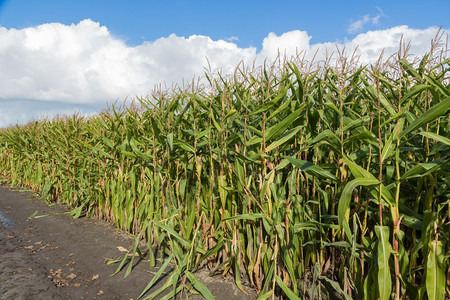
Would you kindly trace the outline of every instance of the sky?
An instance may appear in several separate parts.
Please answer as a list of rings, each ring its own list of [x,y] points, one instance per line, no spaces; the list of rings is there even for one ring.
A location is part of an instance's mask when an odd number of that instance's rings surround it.
[[[209,64],[214,72],[231,73],[241,61],[248,65],[272,59],[279,53],[289,55],[304,51],[309,58],[317,52],[316,60],[323,58],[326,52],[345,47],[350,54],[356,48],[362,64],[374,62],[383,50],[388,54],[396,52],[401,38],[412,43],[411,54],[420,56],[427,52],[440,26],[445,40],[450,32],[450,1],[336,1],[244,1],[132,0],[87,1],[45,0],[0,0],[0,127],[26,123],[31,120],[63,113],[70,114],[76,111],[85,114],[98,112],[109,104],[151,94],[155,86],[171,87],[175,84],[180,85],[202,75]]]

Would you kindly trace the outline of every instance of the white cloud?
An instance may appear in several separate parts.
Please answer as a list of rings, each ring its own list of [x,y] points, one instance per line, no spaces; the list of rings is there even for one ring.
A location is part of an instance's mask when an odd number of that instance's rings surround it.
[[[294,31],[286,32],[279,36],[272,32],[263,40],[261,52],[259,54],[259,58],[262,59],[268,58],[273,59],[279,55],[282,57],[286,56],[287,57],[294,56],[299,53],[303,51],[310,51],[310,41],[311,37],[305,31],[295,30]]]
[[[0,99],[27,99],[67,101],[89,103],[101,101],[113,101],[138,94],[145,95],[151,91],[154,85],[160,82],[180,82],[183,77],[188,80],[195,75],[201,75],[208,56],[214,68],[222,66],[227,73],[241,60],[255,57],[256,48],[238,48],[235,44],[223,41],[215,41],[203,36],[179,37],[174,35],[151,42],[146,42],[136,47],[129,47],[122,41],[112,36],[105,27],[90,20],[84,20],[77,24],[68,26],[56,23],[42,25],[21,30],[0,28],[0,64],[2,68],[0,72]]]
[[[398,51],[401,39],[406,43],[411,42],[411,46],[409,53],[412,57],[421,56],[429,51],[432,39],[434,39],[439,29],[436,27],[432,27],[422,30],[413,29],[405,26],[397,26],[386,30],[374,31],[370,31],[366,33],[360,34],[346,44],[347,50],[352,50],[358,47],[358,53],[360,56],[360,62],[365,63],[374,62],[379,56],[383,50],[385,59]],[[448,35],[450,30],[445,29],[441,32]]]
[[[378,12],[376,15],[372,16],[368,14],[363,16],[359,19],[355,21],[352,22],[347,29],[348,34],[357,34],[355,33],[361,32],[366,24],[371,24],[375,25],[379,24],[379,21],[381,17],[385,16],[382,10],[378,7],[377,8]]]
[[[160,83],[170,86],[174,83],[181,85],[183,81],[190,82],[194,76],[202,76],[208,63],[213,71],[221,69],[223,74],[231,73],[242,60],[248,66],[254,62],[261,63],[267,58],[272,61],[278,54],[290,56],[306,50],[306,59],[311,59],[317,50],[316,60],[324,59],[326,52],[330,53],[345,46],[347,53],[351,53],[357,46],[362,63],[374,62],[384,48],[386,55],[396,52],[402,34],[405,41],[412,41],[411,53],[417,55],[425,54],[438,29],[434,27],[422,30],[411,29],[406,26],[399,26],[384,30],[366,32],[358,35],[353,39],[344,43],[330,43],[310,44],[311,37],[307,32],[298,30],[287,32],[280,35],[269,33],[262,43],[260,52],[255,47],[241,48],[231,41],[213,40],[208,36],[193,35],[189,37],[181,37],[174,34],[151,42],[145,42],[137,46],[129,46],[111,34],[106,27],[90,20],[84,20],[77,24],[67,25],[56,23],[46,24],[19,30],[0,27],[0,127],[41,116],[44,111],[52,115],[60,111],[69,112],[75,108],[88,112],[104,107],[107,102],[122,101],[127,97],[144,96],[152,92],[154,86]],[[443,30],[448,34],[450,30]]]

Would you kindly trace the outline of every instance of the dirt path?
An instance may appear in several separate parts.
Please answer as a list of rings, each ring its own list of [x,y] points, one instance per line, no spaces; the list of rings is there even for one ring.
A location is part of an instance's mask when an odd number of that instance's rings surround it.
[[[127,278],[123,278],[124,271],[115,276],[110,276],[116,270],[116,265],[108,266],[104,263],[107,259],[114,259],[124,254],[117,247],[129,248],[134,240],[105,222],[83,218],[75,219],[64,213],[66,208],[58,205],[48,206],[31,193],[17,189],[0,186],[0,299],[116,299],[135,299],[151,279],[152,275],[145,261],[140,262]],[[255,293],[245,294],[239,291],[233,283],[220,278],[209,278],[200,273],[199,277],[207,284],[216,299],[256,299]],[[190,299],[201,299],[201,297],[195,296]]]

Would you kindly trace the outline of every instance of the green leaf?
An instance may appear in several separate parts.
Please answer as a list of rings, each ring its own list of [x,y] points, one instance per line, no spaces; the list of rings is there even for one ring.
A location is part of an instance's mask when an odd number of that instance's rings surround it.
[[[428,296],[428,299],[436,300],[440,300],[445,298],[445,288],[446,284],[445,279],[445,270],[444,263],[445,255],[443,249],[443,245],[441,241],[434,240],[430,242],[429,249],[426,266],[426,288]]]
[[[125,150],[121,150],[121,154],[125,156],[126,157],[136,159],[137,157],[137,155],[131,152]]]
[[[446,87],[440,82],[435,78],[432,77],[428,75],[425,75],[425,77],[428,82],[429,83],[437,89],[445,96],[450,96],[450,90],[447,84],[447,87]]]
[[[450,146],[450,139],[435,133],[422,131],[423,132],[419,132],[419,134],[428,138],[430,138],[445,144],[448,146]]]
[[[273,296],[273,292],[274,294],[273,290],[271,290],[269,291],[264,294],[261,293],[258,297],[257,300],[264,300],[268,299]]]
[[[237,113],[237,110],[235,109],[230,109],[225,117],[225,119],[227,119],[231,117]]]
[[[293,291],[288,288],[278,275],[275,275],[275,278],[276,282],[280,288],[281,288],[288,298],[292,300],[292,299],[297,300],[302,300],[297,296],[295,295]]]
[[[423,177],[426,176],[431,173],[435,172],[444,167],[446,164],[450,162],[450,159],[446,159],[440,158],[442,159],[437,159],[437,160],[424,163],[419,163],[407,171],[401,176],[400,180],[402,181],[407,180],[413,178]]]
[[[275,98],[271,100],[266,102],[256,109],[250,113],[250,116],[264,112],[268,110],[276,104],[282,99],[284,98],[286,94],[290,87],[290,85],[287,85],[282,91],[278,93],[278,94]]]
[[[279,139],[270,144],[265,150],[265,152],[269,152],[274,149],[282,145],[295,136],[295,134],[303,127],[301,126],[296,126],[298,127],[289,130]]]
[[[318,278],[322,280],[324,280],[328,282],[335,290],[347,300],[351,300],[352,299],[348,294],[344,292],[337,281],[334,281],[325,276],[319,276]]]
[[[383,94],[379,92],[377,92],[376,88],[374,85],[370,85],[366,87],[366,89],[374,102],[378,102],[378,99],[383,106],[389,113],[392,116],[396,114],[396,112],[394,108],[389,101],[385,98]]]
[[[393,134],[391,134],[385,144],[382,150],[381,161],[383,161],[384,162],[386,158],[388,158],[392,155],[395,145],[394,143],[393,145]]]
[[[283,251],[284,253],[283,252],[282,258],[287,270],[291,281],[293,282],[297,282],[297,279],[295,271],[293,262],[289,253],[289,251]],[[298,293],[298,289],[297,285],[294,284],[293,287],[293,292],[297,294]]]
[[[216,120],[215,115],[214,117],[214,113],[215,112],[211,111],[210,115],[214,125],[219,132],[222,132],[223,130],[223,129]]]
[[[338,221],[341,227],[344,217],[348,224],[350,209],[350,202],[354,189],[358,186],[370,186],[379,184],[379,181],[373,178],[357,178],[347,183],[343,190],[339,201],[338,208]]]
[[[322,141],[332,146],[334,150],[338,153],[342,152],[341,151],[341,141],[331,130],[327,129],[317,135],[309,144],[311,146]]]
[[[169,133],[167,136],[167,140],[169,145],[170,150],[172,151],[173,149],[173,144],[174,138],[173,133]]]
[[[265,120],[268,121],[273,118],[277,116],[278,113],[286,109],[291,102],[292,97],[291,97],[280,105],[279,105],[277,109],[270,114],[270,116]]]
[[[219,174],[218,179],[219,195],[220,197],[222,208],[225,209],[227,196],[228,194],[227,189],[226,191],[227,185],[226,178],[224,175],[220,175]]]
[[[154,224],[167,232],[173,236],[182,243],[185,247],[189,247],[190,246],[190,242],[184,238],[171,227],[165,225],[160,223],[155,222]]]
[[[192,146],[185,142],[181,140],[176,139],[175,138],[173,143],[183,149],[189,152],[195,153],[195,149]]]
[[[430,89],[430,87],[429,85],[421,84],[416,84],[418,85],[414,85],[406,94],[402,96],[401,101],[403,102],[412,97],[420,93],[425,90]]]
[[[363,168],[358,165],[354,162],[348,157],[344,155],[345,162],[349,168],[351,172],[355,178],[365,178],[374,179],[376,180],[375,176]],[[382,196],[385,201],[390,205],[394,205],[394,200],[391,193],[389,191],[383,184],[381,184]],[[375,191],[371,191],[372,195],[376,198],[378,197],[377,193]],[[376,191],[378,191],[380,187],[376,187]]]
[[[450,108],[450,97],[447,97],[446,99],[433,106],[427,111],[422,115],[413,121],[405,130],[400,133],[399,137],[400,139],[404,137],[411,132],[420,127],[426,124],[435,120],[439,117],[447,113],[447,112]]]
[[[377,248],[378,277],[379,296],[381,300],[389,300],[391,293],[392,282],[391,278],[391,274],[389,266],[389,260],[391,252],[391,246],[389,242],[389,226],[381,226],[377,225],[374,229],[378,239]]]
[[[392,156],[395,145],[393,142],[397,139],[399,134],[403,128],[404,122],[404,118],[400,118],[402,119],[399,119],[396,125],[392,131],[382,150],[382,161],[384,161]]]
[[[289,156],[284,156],[284,159],[288,160],[291,164],[297,168],[314,176],[321,178],[328,179],[334,182],[337,182],[338,180],[336,176],[325,170],[319,166],[312,163],[308,161],[299,160]]]
[[[128,267],[124,276],[124,278],[128,277],[132,270],[134,266],[134,262],[135,256],[136,253],[141,254],[138,248],[141,238],[141,234],[138,234],[135,239],[135,243],[133,249],[131,253],[131,259],[128,265]]]
[[[185,273],[187,277],[192,284],[193,286],[205,299],[210,300],[214,300],[214,298],[213,296],[207,287],[201,282],[198,279],[195,275],[188,271],[185,272]]]
[[[265,141],[267,142],[279,136],[284,133],[287,128],[292,125],[292,124],[298,117],[304,109],[306,105],[302,105],[300,108],[293,112],[279,123],[269,128],[267,128],[265,135]]]

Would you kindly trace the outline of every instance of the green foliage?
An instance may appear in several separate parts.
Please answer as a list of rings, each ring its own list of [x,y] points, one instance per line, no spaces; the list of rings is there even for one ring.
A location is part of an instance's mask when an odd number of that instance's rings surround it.
[[[213,296],[194,274],[196,269],[206,266],[214,273],[230,274],[240,288],[246,281],[259,292],[261,300],[280,295],[289,298],[331,298],[338,294],[344,298],[386,299],[398,297],[442,299],[450,295],[445,279],[449,256],[450,142],[448,60],[440,63],[426,57],[418,66],[403,60],[392,62],[387,69],[357,68],[345,60],[335,67],[322,66],[312,71],[299,61],[262,68],[260,74],[238,70],[233,78],[209,78],[211,85],[195,92],[177,91],[156,93],[131,107],[113,108],[93,117],[72,116],[34,122],[0,130],[0,175],[11,184],[30,187],[41,193],[44,199],[72,206],[74,217],[86,215],[112,221],[118,228],[137,235],[135,246],[120,261],[118,272],[131,260],[125,275],[131,273],[134,255],[142,255],[139,249],[140,237],[147,241],[151,267],[159,260],[164,263],[139,297],[151,299],[168,290],[165,298],[194,289],[209,300]],[[146,294],[158,280],[166,280],[163,286],[150,295]]]

